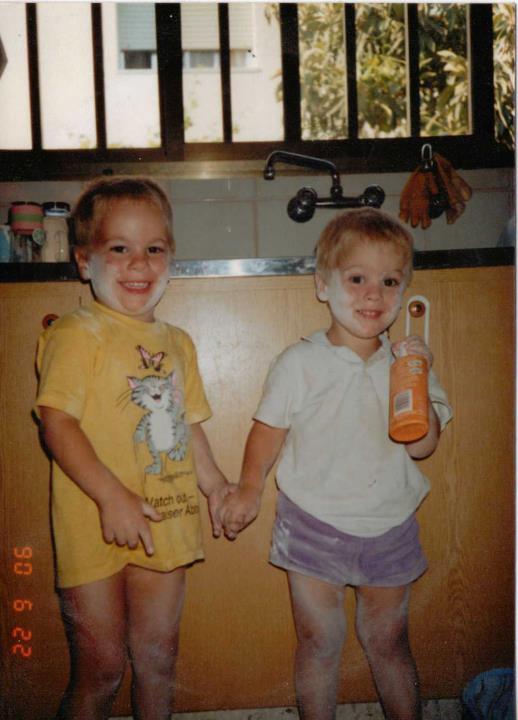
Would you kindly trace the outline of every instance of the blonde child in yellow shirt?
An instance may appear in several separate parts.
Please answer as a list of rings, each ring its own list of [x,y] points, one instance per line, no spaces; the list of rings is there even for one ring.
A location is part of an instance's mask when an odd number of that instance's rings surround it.
[[[167,720],[172,710],[175,662],[185,587],[186,566],[203,557],[199,512],[198,487],[207,498],[215,537],[221,533],[219,508],[230,487],[215,462],[201,424],[210,414],[192,341],[185,331],[154,319],[154,311],[168,284],[170,259],[174,250],[171,206],[160,187],[146,178],[104,178],[87,187],[74,210],[76,242],[75,256],[82,279],[90,282],[95,299],[89,306],[63,316],[41,335],[38,350],[39,389],[36,404],[41,421],[43,438],[53,457],[52,522],[56,553],[57,580],[71,656],[71,677],[57,716],[61,718],[107,719],[129,658],[133,672],[132,699],[135,717]]]

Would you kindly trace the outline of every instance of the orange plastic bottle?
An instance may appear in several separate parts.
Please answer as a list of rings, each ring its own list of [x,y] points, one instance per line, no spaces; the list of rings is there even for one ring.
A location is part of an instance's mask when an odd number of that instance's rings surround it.
[[[392,439],[399,442],[411,442],[416,441],[425,436],[429,430],[428,409],[428,364],[426,358],[420,355],[401,354],[393,363],[390,370],[389,434]],[[410,335],[410,310],[412,303],[417,307],[421,305],[424,310],[425,327],[424,340],[428,345],[429,313],[429,301],[422,296],[414,296],[408,301],[406,311],[406,336]]]

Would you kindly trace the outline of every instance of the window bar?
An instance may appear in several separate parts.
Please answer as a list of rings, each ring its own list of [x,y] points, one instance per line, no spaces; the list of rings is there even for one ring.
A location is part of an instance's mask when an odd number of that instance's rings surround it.
[[[166,154],[171,159],[178,160],[180,149],[184,142],[183,83],[181,24],[181,8],[179,3],[155,3],[155,10],[157,37],[157,57],[161,127],[161,142]]]
[[[101,5],[100,3],[92,3],[91,8],[92,35],[93,45],[93,62],[95,105],[96,128],[97,140],[97,148],[102,151],[105,151],[107,146],[106,125],[106,117],[104,83],[104,65]]]
[[[219,33],[222,100],[223,128],[223,139],[225,143],[232,143],[232,121],[231,102],[230,57],[229,26],[229,12],[227,3],[218,3]]]
[[[407,119],[410,129],[410,135],[413,137],[419,137],[421,133],[420,110],[419,60],[419,30],[418,5],[414,3],[405,5],[406,50],[407,56]]]
[[[355,8],[354,4],[347,3],[344,5],[345,21],[345,46],[346,59],[347,111],[348,137],[351,139],[357,139],[358,135],[358,108],[357,85],[356,56],[356,35]]]
[[[282,70],[282,88],[284,119],[284,132],[285,142],[301,142],[301,100],[299,62],[298,27],[298,16],[297,3],[279,3],[281,38]]]
[[[41,118],[41,110],[39,90],[39,75],[38,52],[37,29],[37,18],[36,3],[28,3],[26,7],[26,19],[28,51],[29,87],[30,97],[31,121],[32,143],[32,149],[38,151],[42,149]]]
[[[493,142],[495,138],[494,97],[494,78],[492,16],[492,4],[475,4],[467,6],[469,19],[470,88],[471,86],[470,118],[471,132],[481,137],[484,143]]]

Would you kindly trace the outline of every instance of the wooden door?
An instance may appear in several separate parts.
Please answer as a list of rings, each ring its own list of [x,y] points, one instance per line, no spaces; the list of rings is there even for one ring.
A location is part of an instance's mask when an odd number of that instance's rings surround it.
[[[446,429],[437,452],[422,464],[433,488],[419,511],[422,539],[431,569],[415,585],[411,608],[412,640],[425,697],[454,697],[477,672],[513,663],[514,553],[514,322],[513,271],[510,267],[417,271],[409,294],[424,294],[431,302],[431,343],[435,356],[435,367],[454,407],[454,420]],[[48,520],[48,462],[41,450],[30,412],[34,397],[33,354],[41,319],[48,311],[60,314],[86,296],[78,283],[0,287],[2,307],[2,482],[0,492],[4,538],[2,573],[2,646],[5,650],[2,694],[7,700],[13,720],[34,720],[52,716],[67,680],[68,656],[53,586],[52,556]],[[261,515],[235,542],[212,538],[205,506],[202,513],[207,558],[190,569],[178,667],[177,711],[293,705],[292,666],[295,641],[285,574],[268,564],[269,538],[274,515],[276,492],[273,473],[267,484]],[[200,366],[214,415],[205,425],[217,459],[230,480],[238,480],[243,447],[270,360],[290,343],[328,323],[327,308],[314,299],[312,276],[297,277],[173,279],[158,310],[159,317],[188,330],[197,344]],[[354,601],[351,592],[346,600],[349,634],[344,652],[340,702],[370,701],[376,698],[366,663],[354,635]],[[27,649],[29,641],[10,637],[14,627],[32,631],[30,658],[10,652],[15,639]],[[113,713],[129,714],[128,676]],[[31,600],[32,611],[16,611],[11,604],[16,600]],[[15,574],[14,562],[31,563],[31,575]],[[25,547],[32,547],[32,558],[13,558],[13,547],[22,555]],[[395,340],[404,333],[401,318],[391,332]],[[20,574],[29,566],[18,565]]]
[[[87,290],[78,283],[6,284],[0,286],[0,420],[1,433],[0,454],[0,500],[2,533],[0,583],[0,634],[2,651],[0,671],[2,686],[0,690],[0,717],[14,720],[50,717],[57,708],[57,699],[66,683],[68,672],[67,652],[54,585],[53,555],[49,524],[49,462],[40,445],[37,425],[31,414],[36,392],[35,359],[36,342],[45,322],[53,316],[59,316],[78,307],[82,299],[88,298]]]

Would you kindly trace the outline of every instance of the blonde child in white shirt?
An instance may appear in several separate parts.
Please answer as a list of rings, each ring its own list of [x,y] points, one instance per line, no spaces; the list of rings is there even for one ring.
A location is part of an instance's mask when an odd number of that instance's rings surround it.
[[[388,718],[409,720],[420,717],[418,677],[408,641],[408,603],[411,584],[427,567],[419,541],[415,511],[429,490],[429,483],[413,461],[434,452],[442,429],[452,415],[447,398],[431,370],[429,386],[429,432],[423,439],[405,445],[393,442],[388,435],[388,386],[392,349],[386,332],[398,315],[412,269],[412,238],[401,224],[380,210],[362,209],[344,213],[329,222],[317,245],[315,285],[318,298],[329,305],[331,326],[288,348],[272,364],[247,442],[238,492],[225,499],[221,517],[227,535],[232,538],[258,515],[265,478],[279,455],[277,481],[280,490],[270,558],[272,563],[287,570],[298,641],[295,664],[295,684],[300,717],[304,720],[331,720],[335,715],[340,661],[345,634],[344,595],[347,584],[354,587],[356,595],[356,631],[368,659],[383,709]],[[430,367],[433,355],[421,339],[413,335],[403,341],[409,352],[426,356]]]

